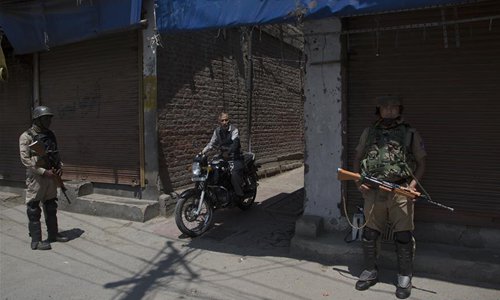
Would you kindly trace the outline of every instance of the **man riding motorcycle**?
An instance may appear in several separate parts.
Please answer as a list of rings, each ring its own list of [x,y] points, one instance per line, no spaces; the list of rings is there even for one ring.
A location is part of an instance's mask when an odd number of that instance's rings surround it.
[[[221,112],[219,116],[219,122],[220,124],[214,131],[211,139],[204,149],[202,150],[202,154],[204,154],[215,147],[217,147],[221,150],[223,158],[229,162],[231,174],[231,182],[235,193],[241,201],[244,196],[242,185],[243,181],[242,176],[243,168],[244,168],[238,129],[229,121],[229,114],[225,112]]]

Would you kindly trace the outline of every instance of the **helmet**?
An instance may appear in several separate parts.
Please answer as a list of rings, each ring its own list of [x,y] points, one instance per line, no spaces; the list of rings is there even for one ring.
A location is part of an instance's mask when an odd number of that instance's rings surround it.
[[[378,107],[382,106],[383,105],[403,105],[403,103],[401,97],[397,96],[394,96],[388,95],[386,96],[381,96],[376,98],[375,101],[375,106]]]
[[[33,109],[32,120],[33,118],[33,120],[46,115],[51,116],[53,116],[53,114],[49,108],[45,106],[38,106]]]

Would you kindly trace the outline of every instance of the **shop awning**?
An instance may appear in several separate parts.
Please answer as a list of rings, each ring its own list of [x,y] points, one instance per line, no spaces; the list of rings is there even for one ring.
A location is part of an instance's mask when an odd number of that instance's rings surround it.
[[[305,19],[317,19],[335,16],[339,17],[366,14],[416,9],[421,8],[465,3],[477,1],[451,0],[156,0],[157,6],[157,25],[160,32],[166,32],[243,26],[269,24],[273,23],[292,22]]]
[[[0,30],[3,30],[14,49],[14,54],[22,54],[48,50],[51,47],[70,43],[96,37],[109,32],[123,30],[139,25],[142,0],[37,0],[28,1],[24,0],[1,0],[0,5]]]

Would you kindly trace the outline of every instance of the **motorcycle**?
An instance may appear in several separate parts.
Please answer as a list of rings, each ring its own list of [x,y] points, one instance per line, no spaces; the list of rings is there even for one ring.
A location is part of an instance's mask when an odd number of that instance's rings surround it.
[[[255,200],[257,192],[258,180],[257,174],[258,166],[255,161],[255,155],[246,151],[243,155],[243,161],[244,167],[242,172],[243,184],[242,188],[244,193],[242,198],[236,196],[231,183],[231,167],[230,162],[226,160],[220,155],[216,155],[210,161],[206,155],[200,154],[196,155],[192,164],[192,180],[195,184],[194,187],[183,192],[180,196],[175,208],[175,218],[176,224],[180,231],[190,237],[196,237],[201,235],[213,226],[214,218],[214,210],[236,205],[242,210],[247,210],[251,207]]]

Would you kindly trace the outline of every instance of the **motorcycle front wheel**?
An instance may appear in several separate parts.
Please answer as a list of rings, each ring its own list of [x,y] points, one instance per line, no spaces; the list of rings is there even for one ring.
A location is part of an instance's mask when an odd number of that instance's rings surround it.
[[[197,214],[198,206],[200,200],[197,195],[191,195],[187,197],[179,199],[175,208],[175,220],[177,226],[181,232],[191,237],[196,237],[201,235],[209,229],[213,225],[214,219],[213,217],[214,211],[213,207],[206,202],[208,201],[203,201],[201,209],[199,214]]]

